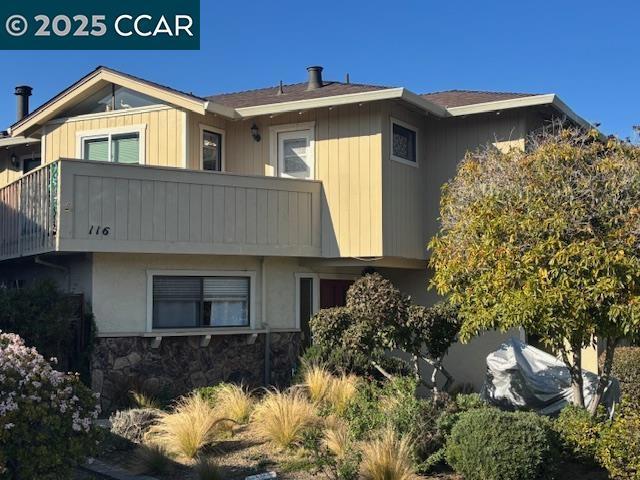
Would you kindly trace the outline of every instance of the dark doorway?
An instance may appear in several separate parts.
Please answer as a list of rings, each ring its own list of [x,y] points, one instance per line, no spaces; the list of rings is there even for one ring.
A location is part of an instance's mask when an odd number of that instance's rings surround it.
[[[326,308],[337,307],[346,305],[346,296],[348,288],[353,284],[353,280],[331,279],[320,279],[320,308]]]

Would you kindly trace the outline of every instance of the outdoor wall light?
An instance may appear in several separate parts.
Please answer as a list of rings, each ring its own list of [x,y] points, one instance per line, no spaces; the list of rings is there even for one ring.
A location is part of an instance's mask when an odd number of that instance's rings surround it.
[[[260,142],[261,138],[261,135],[260,135],[258,126],[254,123],[253,123],[250,130],[251,131],[251,135],[255,142]]]
[[[10,157],[11,164],[13,167],[17,167],[19,166],[19,162],[15,152],[13,152]]]

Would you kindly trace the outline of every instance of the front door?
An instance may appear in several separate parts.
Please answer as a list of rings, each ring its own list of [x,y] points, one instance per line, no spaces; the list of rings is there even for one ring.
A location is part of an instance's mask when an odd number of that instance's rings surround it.
[[[320,308],[326,308],[337,307],[346,305],[346,295],[349,288],[353,283],[353,280],[333,279],[320,279]]]

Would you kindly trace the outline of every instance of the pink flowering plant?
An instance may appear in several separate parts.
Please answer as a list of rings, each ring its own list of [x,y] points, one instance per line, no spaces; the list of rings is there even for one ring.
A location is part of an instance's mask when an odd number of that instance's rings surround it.
[[[81,383],[77,375],[56,371],[52,366],[55,360],[48,361],[33,348],[27,347],[18,335],[0,332],[0,479],[27,478],[49,479],[70,478],[72,469],[76,464],[95,452],[99,435],[94,425],[99,413],[98,397]]]

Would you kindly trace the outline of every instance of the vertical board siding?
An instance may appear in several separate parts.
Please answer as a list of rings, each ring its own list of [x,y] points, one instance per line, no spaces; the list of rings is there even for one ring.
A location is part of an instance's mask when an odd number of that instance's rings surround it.
[[[64,165],[66,177],[64,188],[73,190],[72,205],[65,213],[64,221],[72,225],[69,235],[60,239],[60,250],[89,251],[124,251],[155,252],[265,254],[303,256],[320,256],[320,230],[314,218],[320,216],[319,198],[321,183],[297,180],[235,176],[205,172],[180,172],[127,165],[109,164],[65,160],[60,162]]]
[[[244,175],[277,175],[270,150],[270,126],[315,122],[315,179],[322,181],[321,207],[322,217],[317,219],[321,226],[322,236],[318,239],[324,257],[377,256],[382,255],[382,202],[381,125],[379,104],[366,104],[326,108],[233,122],[225,122],[218,117],[188,114],[189,168],[200,169],[200,125],[208,125],[224,130],[224,152],[226,172]],[[269,221],[268,238],[270,242],[286,242],[301,238],[304,233],[293,228],[284,229],[279,218],[265,217],[270,212],[283,212],[299,207],[302,200],[269,195],[264,199],[256,198],[258,222]],[[258,126],[262,139],[257,143],[250,137],[250,127],[254,123]],[[254,237],[247,224],[247,241]],[[247,196],[247,202],[254,201]]]
[[[82,117],[69,118],[62,123],[53,122],[46,125],[44,137],[46,151],[44,160],[45,164],[61,158],[77,158],[79,149],[77,142],[77,133],[85,131],[101,130],[136,125],[145,125],[145,144],[140,146],[145,149],[145,161],[147,165],[180,167],[184,166],[184,156],[183,139],[185,127],[182,112],[178,109],[167,107],[162,107],[157,109],[140,113],[126,113],[86,119]]]
[[[382,116],[383,124],[382,164],[383,180],[382,194],[383,206],[384,255],[412,259],[427,259],[426,244],[438,231],[440,193],[442,185],[454,177],[457,166],[466,153],[488,144],[497,145],[524,145],[523,139],[526,133],[523,113],[505,112],[501,115],[477,115],[466,118],[432,119],[416,114],[398,103],[384,103]],[[391,116],[418,128],[418,167],[403,164],[390,159]]]

